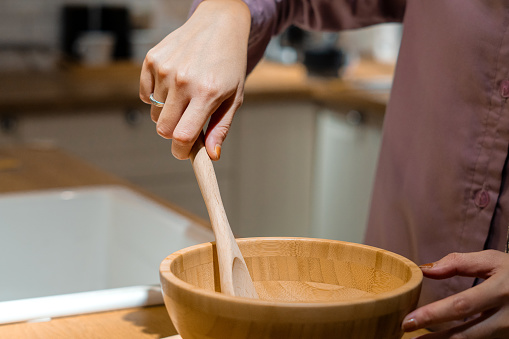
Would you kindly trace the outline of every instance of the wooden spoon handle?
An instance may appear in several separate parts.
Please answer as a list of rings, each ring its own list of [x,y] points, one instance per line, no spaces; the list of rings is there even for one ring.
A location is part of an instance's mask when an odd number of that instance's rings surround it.
[[[245,297],[258,298],[256,291],[243,257],[232,233],[221,198],[216,176],[212,162],[206,151],[203,141],[203,135],[200,135],[193,147],[190,156],[191,162],[204,200],[207,208],[215,237],[218,256],[221,287],[221,291],[226,294]]]
[[[194,145],[191,152],[190,157],[194,172],[200,188],[210,219],[217,242],[228,244],[233,237],[222,201],[215,173],[212,162],[206,151],[203,141],[203,136],[201,135],[197,140]]]

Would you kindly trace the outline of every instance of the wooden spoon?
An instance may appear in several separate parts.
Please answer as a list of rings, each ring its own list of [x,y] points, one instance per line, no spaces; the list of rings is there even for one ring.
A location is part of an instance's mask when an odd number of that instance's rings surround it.
[[[203,140],[203,135],[200,135],[193,147],[190,156],[191,161],[202,195],[206,205],[212,226],[216,241],[216,245],[219,267],[221,291],[226,294],[236,296],[254,298],[259,298],[256,291],[245,262],[231,230],[221,198],[215,173],[212,162],[206,151]]]

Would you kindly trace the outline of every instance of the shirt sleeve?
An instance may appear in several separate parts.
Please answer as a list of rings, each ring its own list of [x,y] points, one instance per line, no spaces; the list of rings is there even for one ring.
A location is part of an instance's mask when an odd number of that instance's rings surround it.
[[[249,7],[251,14],[251,28],[248,49],[248,73],[252,70],[262,57],[271,37],[280,33],[292,24],[307,30],[328,31],[335,31],[358,28],[385,22],[399,22],[403,20],[406,1],[402,0],[243,0]],[[196,8],[203,0],[193,0],[191,14]]]

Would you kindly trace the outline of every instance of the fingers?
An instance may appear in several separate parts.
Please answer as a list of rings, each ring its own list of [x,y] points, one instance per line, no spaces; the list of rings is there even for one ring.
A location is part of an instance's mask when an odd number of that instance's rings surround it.
[[[157,133],[164,138],[173,139],[172,146],[172,153],[178,159],[187,159],[191,150],[192,146],[212,114],[213,118],[210,123],[206,139],[210,139],[207,143],[207,151],[212,160],[219,160],[221,147],[226,136],[235,112],[241,104],[241,100],[236,99],[236,92],[217,92],[213,90],[205,91],[206,90],[193,91],[179,83],[157,76],[153,97],[157,100],[165,103],[162,108],[154,106],[151,107],[151,118],[156,123]],[[163,91],[167,89],[167,94]]]
[[[477,277],[488,279],[476,286],[460,293],[419,308],[405,317],[403,324],[403,330],[410,331],[440,323],[456,320],[462,320],[491,309],[497,308],[504,303],[509,292],[505,282],[509,273],[505,263],[509,258],[507,254],[497,251],[489,251],[460,254],[451,254],[430,266],[424,265],[423,270],[426,276],[440,279],[450,277],[454,275]],[[494,276],[494,273],[502,273]]]
[[[487,279],[480,284],[465,291],[422,307],[416,310],[405,317],[402,326],[405,331],[411,331],[430,326],[455,320],[462,320],[476,316],[476,318],[461,325],[445,331],[438,332],[420,337],[424,339],[454,338],[461,339],[492,339],[509,337],[509,288],[506,283],[509,276],[509,255],[498,251],[488,250],[475,253],[451,254],[435,263],[421,266],[424,274],[428,277],[441,279],[457,275],[462,276],[479,277]]]
[[[140,88],[139,92],[140,98],[144,103],[149,104],[150,104],[149,96],[153,92],[154,86],[154,78],[152,73],[150,70],[147,60],[145,60],[142,66],[142,70],[140,76]]]
[[[499,251],[491,250],[471,253],[454,253],[450,254],[438,261],[434,263],[420,266],[425,276],[434,279],[443,279],[458,275],[459,276],[477,277],[485,279],[489,278],[507,259],[508,255]]]
[[[233,117],[235,113],[242,103],[242,95],[238,95],[238,98],[232,97],[221,104],[221,105],[212,116],[208,125],[205,137],[205,145],[209,155],[212,160],[219,160],[221,153],[222,145],[227,136],[232,123]]]
[[[176,127],[183,114],[187,109],[190,101],[186,96],[179,92],[174,90],[170,90],[166,97],[164,106],[159,112],[155,111],[152,117],[156,125],[157,133],[164,138],[169,139],[173,139],[173,134]]]
[[[501,331],[507,331],[507,325],[503,324],[499,324],[501,316],[498,312],[498,310],[493,310],[482,314],[476,318],[460,325],[449,329],[429,334],[419,337],[419,339],[480,339],[501,338],[505,338],[508,334]]]
[[[496,307],[500,304],[499,291],[488,281],[462,292],[422,307],[407,315],[403,321],[403,329],[406,331],[413,331],[420,328],[428,327],[431,325],[456,320],[462,320],[482,312]]]
[[[155,99],[159,101],[164,102],[167,94],[162,89],[166,88],[163,86],[156,86],[156,83],[161,82],[156,80],[157,73],[155,70],[157,57],[153,55],[157,53],[152,49],[147,55],[144,61],[142,66],[142,70],[140,76],[140,89],[139,94],[142,101],[147,104],[151,104],[150,95],[153,94]],[[162,108],[151,105],[151,117],[154,122],[157,122],[160,114],[161,114]]]
[[[162,112],[166,105],[162,107],[154,106],[156,105],[151,105],[151,109],[150,112],[152,121],[157,123]],[[160,102],[164,102],[164,103],[169,100],[165,99],[167,97],[167,93],[163,92],[164,91],[158,90],[163,87],[161,86],[157,86],[154,90],[153,97],[154,99]]]
[[[157,132],[162,136],[172,140],[172,154],[179,159],[187,159],[194,142],[210,117],[214,115],[208,134],[207,150],[210,157],[215,160],[219,158],[221,146],[230,125],[234,113],[231,109],[237,101],[229,98],[236,97],[242,90],[246,74],[250,18],[249,8],[241,1],[235,1],[202,3],[186,23],[171,33],[149,51],[145,59],[140,78],[140,99],[149,104],[149,97],[152,92],[155,99],[165,103],[163,108],[151,107],[151,117],[157,124]],[[219,14],[222,20],[216,19]]]
[[[150,61],[157,59],[157,52],[149,52],[145,60],[140,78],[140,99],[150,104],[150,93],[154,99],[164,103],[164,107],[151,106],[151,118],[156,124],[157,133],[167,139],[173,139],[172,146],[172,154],[179,159],[187,159],[192,146],[205,124],[208,118],[217,108],[220,104],[220,99],[206,93],[196,96],[188,84],[193,82],[188,79],[177,81],[176,71],[171,67],[166,67],[157,66],[155,61]]]
[[[190,102],[187,108],[178,123],[173,132],[172,153],[177,159],[187,159],[194,143],[203,129],[209,117],[210,113],[206,112],[215,112],[220,104],[220,102],[216,100],[211,102],[207,101],[202,98],[193,98]]]

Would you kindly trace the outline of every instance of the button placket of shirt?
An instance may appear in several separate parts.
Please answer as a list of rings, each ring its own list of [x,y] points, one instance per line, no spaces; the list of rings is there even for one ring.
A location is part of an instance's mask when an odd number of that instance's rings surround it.
[[[505,13],[504,29],[497,53],[498,55],[494,64],[493,86],[484,122],[484,132],[479,144],[480,150],[475,165],[474,174],[472,182],[470,203],[472,208],[466,208],[466,215],[464,232],[460,242],[460,250],[471,251],[476,250],[473,238],[466,238],[467,234],[472,235],[476,230],[487,229],[486,237],[491,230],[491,222],[499,192],[500,180],[495,174],[507,156],[507,143],[508,137],[507,130],[502,126],[509,126],[508,115],[504,114],[507,109],[506,104],[509,97],[509,80],[507,66],[504,61],[508,52],[509,30],[509,6]],[[481,234],[477,234],[479,239]]]

